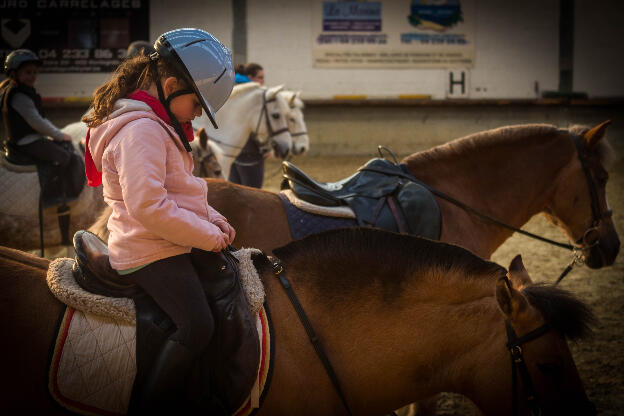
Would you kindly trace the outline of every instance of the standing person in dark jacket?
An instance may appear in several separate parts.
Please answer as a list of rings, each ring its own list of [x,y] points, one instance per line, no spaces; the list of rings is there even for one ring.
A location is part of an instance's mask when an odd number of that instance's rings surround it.
[[[2,128],[0,132],[5,146],[16,153],[30,157],[35,162],[49,163],[58,168],[56,170],[59,175],[69,163],[72,150],[65,142],[71,142],[71,137],[61,131],[45,118],[41,102],[41,98],[34,87],[41,61],[32,51],[24,49],[18,49],[8,55],[4,64],[4,70],[8,77],[0,85],[0,106],[2,114]]]
[[[271,154],[268,152],[262,152],[256,140],[250,137],[233,163],[231,167],[230,174],[228,180],[234,183],[241,184],[257,188],[261,188],[263,183],[265,162],[263,161]],[[260,64],[254,63],[248,63],[245,65],[236,65],[235,70],[236,72],[235,83],[240,84],[250,82],[256,82],[264,86],[264,73],[263,68]]]

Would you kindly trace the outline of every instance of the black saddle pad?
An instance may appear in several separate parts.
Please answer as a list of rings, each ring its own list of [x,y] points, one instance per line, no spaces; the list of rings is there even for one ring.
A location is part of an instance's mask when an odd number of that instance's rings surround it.
[[[57,167],[47,163],[37,165],[38,176],[41,188],[41,203],[43,207],[55,206],[71,202],[77,199],[83,189],[86,182],[84,163],[82,157],[72,151],[70,161],[63,172]]]
[[[354,227],[358,225],[355,219],[331,217],[314,214],[304,211],[296,207],[284,195],[279,194],[285,208],[288,221],[292,240],[295,240],[303,238],[308,235],[332,229]]]

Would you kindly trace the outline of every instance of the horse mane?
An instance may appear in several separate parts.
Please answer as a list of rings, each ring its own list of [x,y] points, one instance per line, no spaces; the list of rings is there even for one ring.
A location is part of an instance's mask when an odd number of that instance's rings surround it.
[[[485,260],[461,247],[410,235],[363,227],[355,227],[325,231],[295,241],[272,251],[285,263],[294,262],[303,270],[317,270],[316,284],[323,294],[344,293],[376,283],[380,283],[388,295],[398,295],[401,291],[401,284],[415,274],[431,273],[436,276],[449,278],[448,274],[461,275],[468,279],[494,275],[498,277],[506,275],[506,270],[500,265]]]
[[[569,292],[552,285],[542,283],[526,286],[522,292],[532,306],[539,310],[546,322],[555,330],[572,341],[578,339],[591,335],[592,331],[592,326],[596,325],[596,319],[589,307],[575,297]]]
[[[459,156],[473,152],[476,148],[481,149],[494,146],[500,143],[521,142],[528,140],[530,138],[540,140],[544,137],[548,137],[558,134],[560,130],[555,126],[547,124],[525,124],[517,125],[505,126],[472,134],[452,140],[444,144],[436,146],[434,148],[413,154],[405,159],[405,163],[412,163],[421,160],[433,160],[444,155],[451,153]]]
[[[260,84],[254,82],[251,82],[247,83],[235,85],[230,95],[230,99],[249,90],[256,89],[260,88]]]
[[[8,270],[16,272],[23,272],[25,268],[29,267],[30,268],[39,269],[44,271],[48,269],[50,261],[47,259],[35,256],[31,254],[6,247],[0,246],[0,262],[3,262],[2,269],[4,273]]]

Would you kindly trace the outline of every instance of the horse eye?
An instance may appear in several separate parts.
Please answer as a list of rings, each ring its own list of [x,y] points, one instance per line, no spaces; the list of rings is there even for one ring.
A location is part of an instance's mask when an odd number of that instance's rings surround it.
[[[295,123],[295,119],[294,118],[290,118],[289,120],[291,123]]]
[[[278,119],[280,118],[280,114],[278,113],[273,113],[272,116],[272,118],[277,120]]]

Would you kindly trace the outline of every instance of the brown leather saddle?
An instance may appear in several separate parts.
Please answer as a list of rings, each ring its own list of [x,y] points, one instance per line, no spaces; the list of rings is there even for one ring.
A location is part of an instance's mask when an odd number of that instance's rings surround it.
[[[260,348],[255,325],[241,287],[237,259],[227,251],[207,256],[203,253],[200,267],[210,270],[210,278],[202,282],[215,319],[215,333],[209,346],[203,354],[190,378],[188,396],[192,402],[190,408],[213,414],[233,414],[247,398],[255,382],[260,356]],[[170,319],[151,298],[137,286],[121,276],[109,265],[107,244],[93,233],[82,230],[73,235],[76,254],[76,261],[73,267],[73,274],[78,284],[87,291],[105,296],[132,298],[135,303],[137,318],[137,373],[134,385],[135,390],[142,385],[163,343],[175,328]]]

